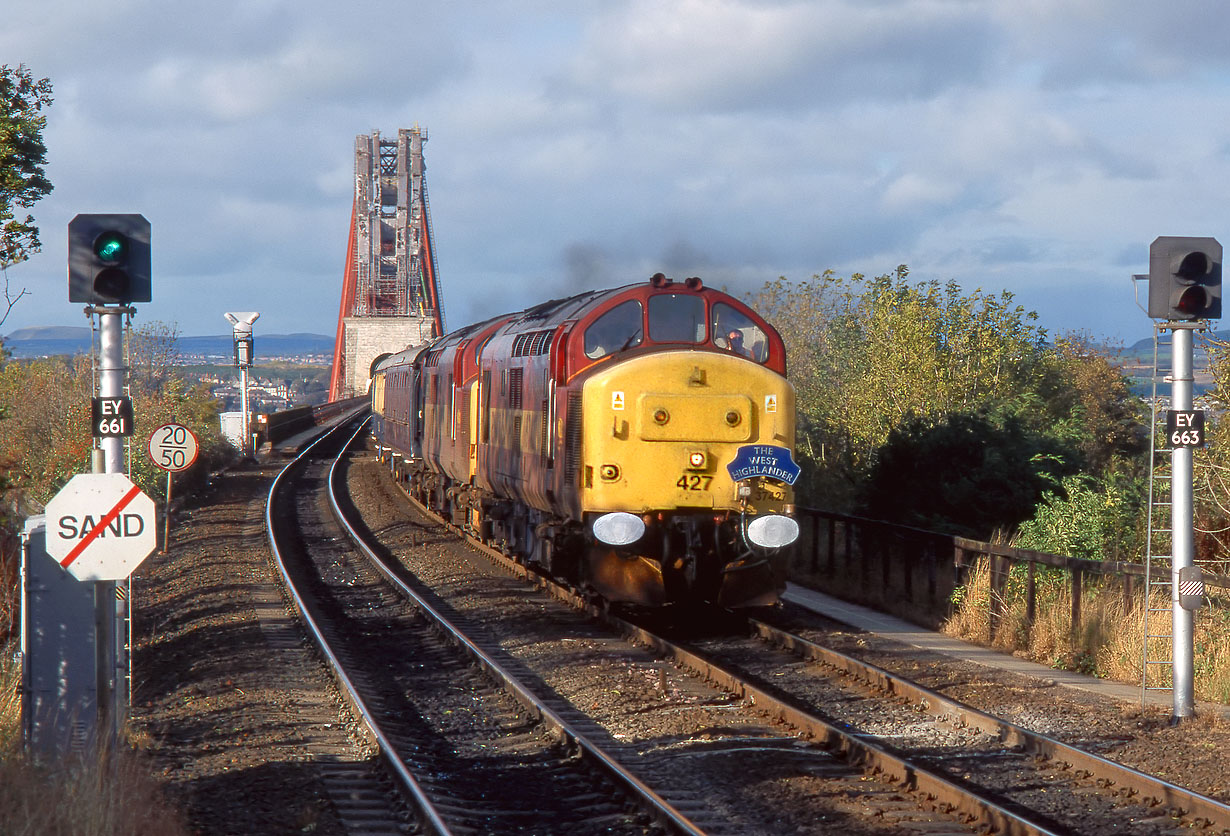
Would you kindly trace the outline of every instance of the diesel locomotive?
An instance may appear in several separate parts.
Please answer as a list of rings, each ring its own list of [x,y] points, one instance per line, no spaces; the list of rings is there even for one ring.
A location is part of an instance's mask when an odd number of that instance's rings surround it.
[[[581,294],[484,321],[376,361],[371,384],[374,440],[378,454],[413,497],[479,538],[611,601],[651,605],[706,601],[734,608],[774,603],[784,588],[784,549],[798,537],[792,487],[800,472],[794,460],[795,406],[780,334],[745,304],[692,278],[675,282],[659,273],[648,282]]]

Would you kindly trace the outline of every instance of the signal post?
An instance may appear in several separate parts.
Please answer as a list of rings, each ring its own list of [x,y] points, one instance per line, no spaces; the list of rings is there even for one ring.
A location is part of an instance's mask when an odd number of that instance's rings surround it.
[[[1150,247],[1149,298],[1148,316],[1164,321],[1157,327],[1173,331],[1171,404],[1167,414],[1167,440],[1171,447],[1171,565],[1173,696],[1172,724],[1194,715],[1194,611],[1204,603],[1201,571],[1195,564],[1193,480],[1193,447],[1204,446],[1204,413],[1193,409],[1193,330],[1207,328],[1208,320],[1221,318],[1222,247],[1214,238],[1165,236],[1157,238]]]
[[[115,743],[128,716],[130,693],[130,621],[128,617],[129,574],[152,550],[151,539],[155,530],[152,501],[127,479],[124,444],[133,431],[132,404],[126,393],[127,377],[123,343],[123,317],[136,313],[131,303],[152,301],[150,223],[140,214],[79,214],[68,224],[68,264],[69,302],[85,303],[87,315],[99,317],[98,392],[92,403],[92,434],[99,440],[93,467],[96,475],[79,474],[47,504],[45,551],[80,583],[93,585],[95,670],[96,682],[60,681],[60,692],[83,695],[75,704],[90,714],[97,707],[96,741],[105,746]],[[54,611],[89,594],[85,588],[32,604],[23,599],[23,617],[32,622],[72,618],[71,613]],[[49,721],[37,710],[43,695],[30,692],[25,703],[28,740],[37,741],[47,752],[64,742],[41,726]],[[34,681],[44,660],[27,658],[24,662],[26,682]],[[39,650],[54,654],[58,649],[49,644]],[[94,717],[82,716],[80,722],[93,726]],[[107,490],[122,490],[122,496],[107,496]],[[102,559],[102,567],[89,569]]]

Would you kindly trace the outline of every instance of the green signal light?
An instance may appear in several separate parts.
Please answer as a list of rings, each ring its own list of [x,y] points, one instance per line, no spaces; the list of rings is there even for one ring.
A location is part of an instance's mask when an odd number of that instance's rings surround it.
[[[94,251],[99,260],[108,264],[115,264],[121,262],[126,254],[126,238],[118,232],[104,232],[95,239],[94,246]]]

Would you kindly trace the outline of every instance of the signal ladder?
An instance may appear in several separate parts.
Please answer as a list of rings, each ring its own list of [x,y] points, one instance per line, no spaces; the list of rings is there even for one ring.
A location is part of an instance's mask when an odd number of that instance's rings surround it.
[[[1165,413],[1160,404],[1159,382],[1172,382],[1173,354],[1173,333],[1155,325],[1151,403],[1150,470],[1145,582],[1142,621],[1142,660],[1141,701],[1144,706],[1149,691],[1173,690],[1172,528],[1171,523],[1171,458],[1165,444],[1165,431],[1158,432],[1159,418],[1164,421]],[[1166,392],[1166,405],[1170,404],[1170,393]]]

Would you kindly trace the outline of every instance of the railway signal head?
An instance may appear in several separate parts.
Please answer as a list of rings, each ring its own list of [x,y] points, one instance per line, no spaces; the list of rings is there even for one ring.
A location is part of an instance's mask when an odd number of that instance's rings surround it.
[[[1156,239],[1150,249],[1149,296],[1148,314],[1152,318],[1172,321],[1221,318],[1222,248],[1216,238],[1164,236]]]
[[[150,236],[150,223],[140,214],[79,214],[69,223],[69,301],[101,305],[123,305],[135,302],[149,302],[152,297]]]

